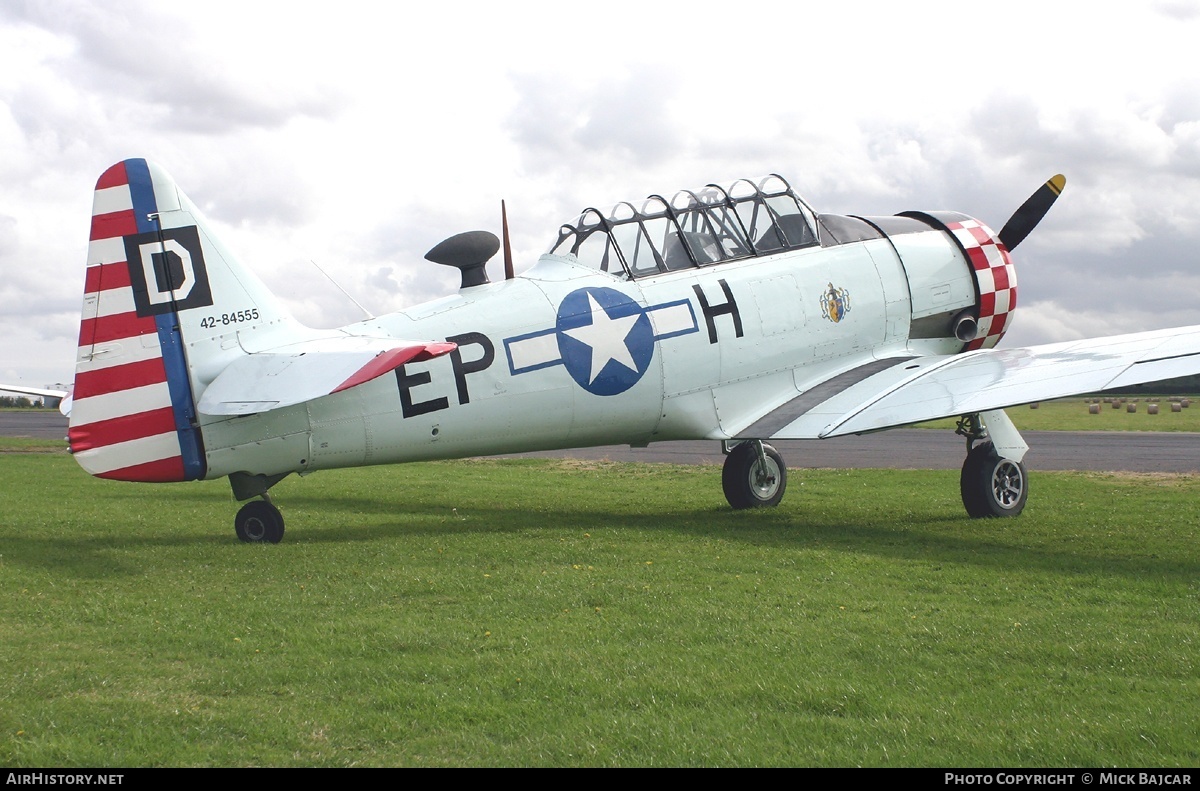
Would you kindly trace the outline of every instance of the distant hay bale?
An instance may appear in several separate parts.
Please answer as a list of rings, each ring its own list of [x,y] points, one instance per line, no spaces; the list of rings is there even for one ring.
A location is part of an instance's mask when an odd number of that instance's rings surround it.
[[[1156,403],[1152,403],[1147,405],[1147,414],[1153,415],[1157,415],[1159,412],[1159,405]]]
[[[1137,402],[1131,402],[1126,405],[1127,413],[1136,413],[1137,409]]]
[[[1038,401],[1033,403],[1029,404],[1030,409],[1038,409],[1039,405]]]
[[[1119,409],[1121,405],[1121,399],[1112,399],[1110,403],[1113,409]]]
[[[1089,414],[1100,414],[1100,404],[1094,403],[1089,405]]]
[[[1182,408],[1188,408],[1190,405],[1190,400],[1186,398],[1182,398],[1180,402]]]
[[[1173,413],[1177,413],[1181,412],[1182,408],[1182,404],[1179,402],[1171,402],[1171,410]]]

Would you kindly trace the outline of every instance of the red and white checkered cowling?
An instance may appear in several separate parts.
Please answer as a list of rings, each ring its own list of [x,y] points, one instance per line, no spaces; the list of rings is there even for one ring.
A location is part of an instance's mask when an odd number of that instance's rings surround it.
[[[934,212],[907,212],[901,215],[920,219],[944,230],[953,238],[970,265],[977,289],[978,331],[976,337],[966,344],[965,350],[987,349],[995,346],[1011,326],[1014,312],[1017,305],[1017,281],[1016,272],[1007,248],[987,225],[964,214],[954,212],[938,211]]]
[[[946,228],[958,243],[970,262],[978,290],[978,335],[966,345],[968,350],[994,347],[1010,326],[1017,303],[1017,276],[1009,252],[988,226],[971,217],[946,223]]]

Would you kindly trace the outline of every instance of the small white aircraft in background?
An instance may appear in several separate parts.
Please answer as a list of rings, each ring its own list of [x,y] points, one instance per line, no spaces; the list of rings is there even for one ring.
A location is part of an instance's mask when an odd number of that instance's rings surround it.
[[[817,214],[777,175],[593,209],[561,227],[548,253],[521,275],[490,283],[483,267],[501,246],[496,236],[481,230],[450,237],[426,257],[462,270],[458,294],[330,331],[306,328],[216,239],[200,213],[161,168],[136,158],[107,169],[96,186],[69,439],[76,461],[93,476],[130,481],[179,481],[228,477],[237,500],[250,500],[234,518],[240,540],[279,542],[285,526],[267,491],[286,475],[333,468],[608,444],[640,446],[660,440],[707,439],[724,443],[723,493],[734,508],[777,505],[786,490],[784,461],[765,439],[826,439],[957,415],[968,449],[960,480],[963,503],[971,516],[1016,516],[1027,501],[1026,445],[1003,411],[1005,407],[1200,372],[1200,326],[1008,350],[996,350],[1017,305],[1017,278],[1009,253],[1037,224],[1065,185],[1054,176],[1017,211],[998,235],[966,214],[912,211],[887,218]]]

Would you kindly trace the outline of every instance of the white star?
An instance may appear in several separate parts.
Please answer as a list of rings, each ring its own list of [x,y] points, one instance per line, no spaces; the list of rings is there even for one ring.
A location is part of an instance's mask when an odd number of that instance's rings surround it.
[[[591,309],[592,320],[590,324],[563,331],[565,334],[583,343],[592,349],[589,385],[594,382],[608,363],[614,360],[637,373],[637,368],[626,342],[626,338],[641,315],[637,313],[625,317],[613,318],[597,303],[592,294],[587,294]]]

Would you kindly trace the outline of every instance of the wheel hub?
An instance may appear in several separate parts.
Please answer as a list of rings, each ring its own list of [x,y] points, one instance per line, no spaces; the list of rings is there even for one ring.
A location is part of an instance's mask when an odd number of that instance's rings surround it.
[[[1011,509],[1017,506],[1020,501],[1024,485],[1023,476],[1018,464],[1006,459],[1000,461],[993,472],[992,481],[992,490],[995,501],[1002,508]]]
[[[245,524],[245,534],[253,541],[259,541],[263,540],[266,534],[266,525],[260,518],[249,518]]]
[[[770,499],[778,488],[779,478],[779,472],[778,467],[771,458],[766,458],[766,464],[756,463],[751,472],[750,481],[752,488],[761,499]]]

